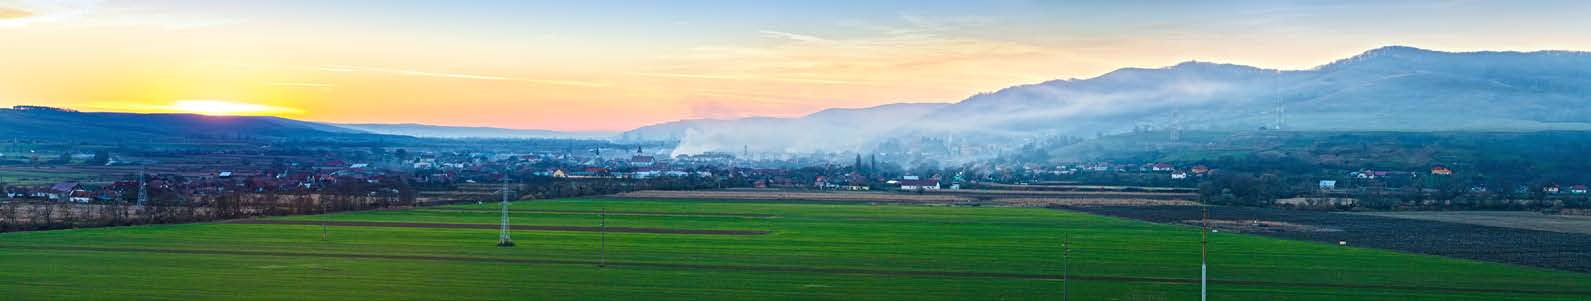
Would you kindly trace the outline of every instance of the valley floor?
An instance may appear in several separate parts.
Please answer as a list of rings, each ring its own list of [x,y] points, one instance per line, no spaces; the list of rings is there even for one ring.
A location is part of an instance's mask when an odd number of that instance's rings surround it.
[[[140,226],[0,234],[0,292],[0,299],[122,300],[137,299],[310,300],[565,299],[727,300],[796,299],[894,300],[1060,300],[1064,293],[1077,300],[1193,300],[1198,294],[1199,230],[1192,227],[1151,223],[1061,210],[930,205],[749,202],[726,200],[580,198],[513,202],[514,247],[496,247],[498,214],[495,204],[468,205],[286,217],[217,223]],[[1211,299],[1224,300],[1591,300],[1591,274],[1580,273],[1221,232],[1210,235]]]

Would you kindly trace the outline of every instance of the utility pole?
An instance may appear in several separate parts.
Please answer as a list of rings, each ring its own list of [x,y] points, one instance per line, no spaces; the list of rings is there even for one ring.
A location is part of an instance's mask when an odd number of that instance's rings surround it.
[[[499,247],[511,247],[515,244],[511,241],[509,232],[510,228],[509,223],[509,214],[508,210],[509,202],[509,191],[507,173],[505,172],[503,180],[502,191],[503,189],[501,205],[501,223],[500,236],[498,244]]]
[[[146,204],[148,200],[147,188],[146,173],[145,171],[146,167],[145,165],[140,165],[139,178],[139,186],[138,201],[138,205],[142,206]]]
[[[1201,244],[1201,277],[1200,281],[1201,287],[1200,291],[1201,301],[1207,301],[1207,249],[1209,228],[1208,215],[1208,209],[1203,207],[1202,211]]]
[[[1065,236],[1063,239],[1063,284],[1063,301],[1069,300],[1069,281],[1068,277],[1069,259],[1069,236]]]
[[[606,231],[606,209],[602,208],[599,214],[600,215],[599,232],[600,241],[599,246],[599,252],[600,256],[599,267],[606,267],[605,237]]]

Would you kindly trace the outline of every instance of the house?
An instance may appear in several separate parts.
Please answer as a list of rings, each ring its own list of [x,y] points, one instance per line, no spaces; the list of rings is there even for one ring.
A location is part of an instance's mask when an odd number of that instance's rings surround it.
[[[814,181],[814,187],[821,189],[831,189],[839,186],[829,182],[829,178],[826,176],[817,176]]]
[[[1575,186],[1571,186],[1570,191],[1571,194],[1585,194],[1589,191],[1586,185],[1573,185]]]
[[[78,203],[89,203],[93,198],[93,193],[83,190],[78,190],[72,192],[67,200],[71,202]]]
[[[1560,189],[1560,187],[1556,184],[1548,184],[1542,188],[1542,191],[1546,193],[1553,194],[1559,193]]]
[[[1209,168],[1203,165],[1196,165],[1191,168],[1190,167],[1190,172],[1197,175],[1201,175],[1209,172]]]
[[[1166,163],[1156,163],[1151,166],[1150,171],[1171,171],[1175,169],[1173,165]]]
[[[656,164],[656,160],[653,156],[641,155],[634,155],[630,161],[630,165],[634,167],[648,167],[652,166]]]
[[[904,191],[919,190],[935,190],[940,189],[940,185],[938,179],[904,179],[899,181],[900,189]]]
[[[1188,176],[1187,172],[1181,171],[1174,171],[1170,175],[1172,179],[1186,179]]]
[[[46,196],[52,200],[64,200],[69,198],[74,191],[79,191],[80,185],[75,182],[64,182],[51,185],[48,190]]]
[[[1452,170],[1443,166],[1435,166],[1431,168],[1431,175],[1452,175]]]
[[[1336,187],[1336,180],[1319,180],[1318,186],[1320,190],[1334,190]]]

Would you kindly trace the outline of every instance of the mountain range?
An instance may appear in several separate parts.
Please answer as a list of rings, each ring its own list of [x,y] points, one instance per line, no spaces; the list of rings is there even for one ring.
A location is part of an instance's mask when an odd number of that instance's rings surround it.
[[[870,147],[855,141],[885,141],[895,138],[923,137],[970,143],[1009,143],[1051,136],[1091,137],[1145,130],[1254,131],[1262,128],[1298,131],[1498,131],[1591,130],[1591,53],[1564,51],[1509,52],[1446,52],[1392,45],[1305,70],[1280,70],[1204,62],[1187,62],[1163,68],[1124,68],[1090,79],[1055,80],[978,94],[951,104],[921,106],[909,111],[892,110],[890,105],[853,111],[843,117],[818,119],[821,113],[790,119],[689,120],[645,127],[626,133],[648,139],[679,138],[682,151],[737,151],[745,145],[762,151],[861,150]],[[831,124],[837,127],[808,127],[812,123]],[[852,124],[869,125],[858,130],[846,128]]]
[[[181,114],[84,113],[49,110],[0,110],[0,138],[136,139],[206,137],[335,137],[351,135],[396,135],[445,138],[608,138],[623,141],[678,141],[677,153],[753,150],[759,152],[797,153],[869,150],[902,139],[935,139],[951,144],[1016,144],[1050,136],[1092,137],[1148,130],[1250,131],[1262,129],[1297,131],[1504,131],[1591,130],[1591,53],[1566,51],[1505,52],[1446,52],[1391,45],[1305,70],[1280,70],[1196,61],[1160,68],[1123,68],[1093,78],[1054,80],[977,94],[955,103],[899,103],[859,109],[830,109],[800,117],[682,120],[637,128],[617,135],[476,127],[458,127],[411,124],[329,124],[274,117],[216,116]]]

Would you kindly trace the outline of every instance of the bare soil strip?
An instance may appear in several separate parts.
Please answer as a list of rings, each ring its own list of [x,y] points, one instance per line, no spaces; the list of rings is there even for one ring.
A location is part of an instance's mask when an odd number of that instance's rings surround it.
[[[977,199],[948,195],[914,194],[878,192],[799,191],[793,191],[770,189],[725,189],[719,190],[670,191],[649,190],[621,193],[612,196],[620,198],[655,199],[682,199],[780,202],[795,203],[800,202],[835,203],[954,203],[975,201]]]
[[[1387,217],[1467,224],[1511,228],[1591,235],[1591,216],[1555,215],[1523,211],[1407,211],[1405,212],[1377,212],[1353,213],[1358,214]]]
[[[1287,227],[1243,228],[1228,228],[1224,229],[1286,239],[1322,242],[1335,245],[1345,241],[1349,246],[1364,247],[1521,265],[1591,274],[1591,235],[1583,234],[1487,226],[1472,224],[1353,214],[1268,208],[1215,206],[1204,207],[1186,206],[1058,206],[1054,208],[1161,223],[1180,224],[1200,218],[1202,210],[1208,209],[1210,218],[1235,221],[1261,221],[1265,223],[1283,223],[1309,226],[1312,231],[1290,231]]]
[[[293,257],[315,257],[363,259],[410,260],[491,263],[530,264],[598,265],[599,261],[560,259],[532,259],[404,255],[301,252],[282,252],[218,250],[166,249],[110,247],[0,245],[4,249],[60,251],[129,252],[175,254],[256,256]],[[846,268],[829,268],[782,266],[720,265],[699,264],[608,261],[607,268],[650,268],[716,270],[762,272],[788,272],[890,276],[966,277],[1042,280],[1061,281],[1058,275],[1018,273],[889,270]],[[1506,289],[1388,285],[1365,285],[1237,280],[1211,280],[1211,283],[1279,287],[1357,289],[1381,289],[1458,292],[1541,294],[1579,296],[1591,296],[1591,290],[1556,290]],[[1088,281],[1135,282],[1144,283],[1196,284],[1200,281],[1195,278],[1179,278],[1071,275],[1070,279]]]
[[[777,216],[770,214],[715,213],[686,213],[664,212],[632,211],[608,211],[605,213],[609,215],[630,216],[662,216],[685,217],[730,217],[753,218],[771,218]],[[508,210],[513,213],[532,213],[555,214],[599,214],[603,211],[589,210],[539,210],[517,209]],[[499,209],[467,208],[423,208],[414,210],[423,211],[448,212],[499,212]]]
[[[500,225],[494,224],[457,224],[435,223],[385,222],[363,221],[319,221],[242,219],[225,222],[235,224],[284,225],[321,225],[367,227],[396,227],[429,228],[480,229],[499,229]],[[626,227],[605,227],[606,232],[629,233],[724,235],[761,235],[770,233],[770,231],[760,230],[716,230],[694,229],[650,228]],[[595,232],[604,231],[601,227],[578,226],[549,226],[527,225],[511,225],[510,229],[516,230],[557,231],[572,231]]]
[[[1169,192],[1140,192],[1118,191],[1049,191],[1015,190],[967,189],[940,189],[923,192],[930,195],[948,195],[983,198],[1032,198],[1036,197],[1051,198],[1096,198],[1141,199],[1170,200],[1186,200],[1198,198],[1197,193]]]

